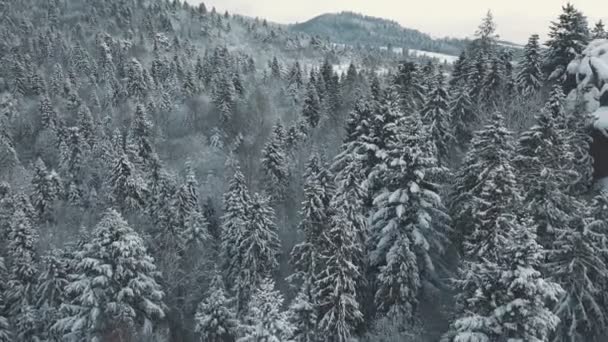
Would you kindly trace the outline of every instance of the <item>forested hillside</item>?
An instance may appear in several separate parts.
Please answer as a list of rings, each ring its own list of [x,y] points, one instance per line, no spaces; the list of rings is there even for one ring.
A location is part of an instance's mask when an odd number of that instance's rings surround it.
[[[452,65],[383,50],[341,45],[267,22],[176,0],[0,0],[0,342],[63,341],[250,342],[490,342],[513,341],[602,342],[608,332],[608,196],[594,185],[603,176],[608,132],[608,36],[600,23],[590,28],[584,15],[569,4],[551,26],[547,43],[532,34],[520,60],[514,63],[511,49],[500,44],[490,12]]]
[[[405,28],[393,21],[358,14],[350,12],[343,12],[335,14],[325,14],[304,22],[290,26],[291,31],[302,32],[310,35],[330,38],[333,42],[355,46],[359,45],[375,47],[390,46],[397,48],[417,49],[427,51],[444,53],[457,56],[468,42],[460,39],[434,39],[429,35],[414,29]]]

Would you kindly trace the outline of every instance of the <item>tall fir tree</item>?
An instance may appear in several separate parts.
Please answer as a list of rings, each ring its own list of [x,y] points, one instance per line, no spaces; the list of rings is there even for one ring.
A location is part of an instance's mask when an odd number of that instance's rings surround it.
[[[542,52],[539,43],[539,36],[534,33],[529,39],[524,49],[524,57],[516,77],[516,85],[519,92],[524,95],[531,95],[537,92],[542,87],[544,78],[541,67],[542,67]]]
[[[12,216],[8,238],[9,279],[6,294],[6,308],[15,336],[21,340],[34,340],[39,337],[35,305],[35,289],[39,272],[37,267],[38,257],[35,249],[38,241],[38,235],[33,227],[31,217],[18,204]]]
[[[594,26],[592,30],[591,31],[591,38],[592,40],[597,39],[608,39],[608,33],[606,30],[604,22],[600,19]]]
[[[356,288],[356,280],[360,276],[360,272],[354,261],[362,246],[356,244],[356,231],[346,212],[347,203],[340,203],[335,207],[330,220],[330,228],[325,237],[322,254],[325,260],[325,266],[317,277],[319,309],[319,331],[327,341],[336,342],[346,342],[350,340],[355,330],[362,321],[363,317],[357,299]]]
[[[237,260],[236,264],[237,274],[235,282],[233,284],[234,293],[237,298],[237,311],[241,316],[245,311],[256,286],[260,285],[264,278],[271,276],[274,271],[278,268],[278,257],[280,250],[280,241],[277,234],[277,227],[275,223],[276,218],[273,210],[269,203],[269,199],[261,195],[255,194],[252,198],[245,224],[242,234],[237,242],[236,248]]]
[[[265,177],[265,186],[268,193],[274,201],[279,201],[284,198],[289,179],[289,175],[286,152],[286,133],[282,125],[279,121],[274,127],[271,135],[262,152],[262,158],[261,162]]]
[[[412,114],[401,123],[395,139],[388,144],[386,156],[383,160],[377,176],[383,186],[375,195],[372,217],[372,242],[371,263],[377,270],[377,280],[376,305],[379,310],[411,321],[416,316],[417,296],[422,284],[437,284],[438,278],[437,264],[446,247],[448,234],[450,230],[450,219],[438,193],[439,187],[430,180],[441,169],[437,163],[435,146],[429,138],[430,134],[417,114]]]
[[[549,38],[546,44],[548,48],[544,56],[543,69],[549,80],[555,80],[563,84],[566,80],[566,69],[571,60],[585,48],[589,41],[589,30],[586,16],[578,10],[570,3],[562,6],[562,12],[559,16],[557,21],[552,22],[549,34]],[[573,84],[566,84],[566,91],[568,92],[576,86]]]
[[[478,115],[470,95],[470,91],[466,85],[460,85],[455,88],[451,95],[449,107],[449,113],[450,123],[453,128],[453,135],[456,142],[463,146],[469,143],[472,137],[474,127],[478,120]]]
[[[427,126],[436,147],[437,153],[436,157],[440,164],[445,164],[447,158],[449,154],[449,148],[453,140],[453,135],[450,128],[449,107],[449,101],[448,94],[445,87],[445,77],[441,68],[439,68],[433,82],[433,87],[430,91],[428,98],[421,112],[423,121]]]

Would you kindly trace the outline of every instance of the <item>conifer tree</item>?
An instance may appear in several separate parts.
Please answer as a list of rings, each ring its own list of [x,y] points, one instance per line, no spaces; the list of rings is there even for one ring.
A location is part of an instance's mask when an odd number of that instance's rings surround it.
[[[382,312],[387,312],[392,316],[400,316],[409,321],[415,316],[417,297],[421,284],[419,279],[430,284],[437,282],[437,262],[446,246],[450,220],[438,194],[438,187],[428,179],[439,170],[433,144],[429,139],[429,134],[418,115],[412,114],[400,126],[404,128],[399,131],[395,140],[389,143],[386,156],[383,160],[378,177],[383,185],[379,192],[375,195],[373,212],[371,265],[377,268],[378,288],[376,294],[376,306]]]
[[[261,281],[252,297],[247,313],[244,319],[244,323],[241,327],[241,336],[236,341],[241,342],[278,341],[289,341],[293,333],[293,327],[290,323],[286,313],[281,311],[284,298],[275,288],[274,281],[270,278],[266,278]]]
[[[551,311],[551,307],[562,293],[561,287],[550,280],[544,279],[539,270],[544,255],[542,247],[535,242],[535,235],[531,229],[517,222],[513,215],[503,213],[499,225],[501,238],[497,240],[498,258],[468,259],[460,269],[460,278],[455,282],[460,292],[457,298],[460,315],[452,324],[443,341],[550,341],[550,336],[558,326],[559,318]]]
[[[38,158],[35,165],[35,171],[34,176],[32,179],[33,191],[31,197],[31,201],[37,213],[37,217],[46,221],[51,220],[52,216],[51,211],[55,201],[60,197],[62,185],[58,175],[53,171],[48,171],[44,162],[39,158]]]
[[[575,56],[574,54],[580,54],[587,45],[589,41],[589,30],[586,16],[569,3],[562,7],[562,12],[556,21],[552,22],[549,34],[549,39],[546,43],[548,49],[545,55],[543,65],[543,70],[550,80],[557,80],[562,83],[565,79],[567,66]],[[572,88],[568,87],[567,92]]]
[[[94,146],[96,138],[95,131],[95,124],[91,112],[86,104],[82,104],[78,110],[77,117],[78,123],[77,127],[81,133],[85,143],[89,145],[89,148]]]
[[[34,293],[38,275],[37,262],[37,254],[35,250],[38,238],[37,234],[32,226],[31,220],[18,204],[17,209],[12,216],[8,238],[8,256],[10,263],[8,284],[6,294],[6,310],[16,337],[21,340],[34,340],[38,337],[37,324],[37,320],[35,308]]]
[[[322,267],[321,260],[321,243],[323,234],[325,234],[329,227],[330,201],[334,192],[329,175],[329,171],[323,163],[319,154],[313,153],[309,160],[305,171],[304,196],[301,212],[302,219],[297,229],[304,235],[304,241],[294,246],[290,258],[290,262],[294,268],[294,274],[288,279],[292,282],[307,283],[311,286],[315,284],[314,280],[318,271]]]
[[[448,96],[445,86],[445,82],[442,69],[440,68],[435,76],[433,87],[430,92],[427,100],[421,112],[423,121],[427,126],[437,150],[437,158],[441,165],[445,163],[453,137],[450,127]]]
[[[153,139],[153,128],[145,108],[142,104],[138,104],[133,118],[131,124],[129,134],[129,143],[132,144],[138,158],[144,165],[148,165],[151,161],[152,155],[154,152],[154,148],[151,140]]]
[[[318,125],[321,118],[321,106],[319,96],[316,87],[312,81],[308,84],[306,93],[302,111],[302,115],[311,127],[314,128]]]
[[[600,19],[594,26],[592,30],[591,31],[591,38],[592,40],[597,39],[608,39],[608,32],[606,31],[604,22]]]
[[[266,179],[266,186],[267,192],[272,198],[275,201],[281,200],[285,194],[286,189],[289,176],[288,169],[285,147],[286,141],[286,134],[282,124],[279,122],[274,126],[272,134],[269,139],[262,152],[262,158],[261,162]]]
[[[512,134],[504,125],[502,114],[495,113],[489,123],[474,134],[470,149],[465,158],[463,166],[456,176],[452,206],[454,225],[464,238],[464,247],[465,255],[469,258],[489,258],[489,260],[496,260],[493,256],[498,252],[496,247],[499,240],[501,231],[498,225],[501,221],[501,215],[508,213],[519,206],[521,198],[519,186],[516,181],[516,172],[512,162],[514,155],[514,146]]]
[[[195,331],[199,334],[201,342],[230,342],[235,341],[237,334],[238,322],[235,314],[232,310],[230,301],[227,299],[222,278],[220,274],[216,274],[212,280],[207,296],[198,306],[195,317]]]
[[[421,81],[422,75],[418,65],[412,62],[406,62],[399,65],[397,73],[394,79],[394,82],[398,89],[401,99],[404,111],[407,112],[415,111],[421,108],[425,103],[425,91],[424,86]]]
[[[345,342],[349,340],[357,327],[362,321],[363,316],[360,310],[356,292],[356,279],[361,276],[359,269],[355,264],[355,259],[362,247],[356,243],[357,238],[355,229],[346,212],[347,203],[338,203],[332,210],[332,215],[330,219],[330,229],[324,236],[322,255],[324,259],[324,266],[317,278],[319,314],[319,332],[327,341],[338,342]]]
[[[607,312],[602,301],[602,293],[608,272],[605,259],[606,241],[605,233],[594,231],[591,226],[580,217],[575,217],[568,223],[568,227],[558,232],[554,246],[549,252],[547,270],[552,279],[560,284],[565,291],[559,299],[555,312],[562,322],[555,336],[555,341],[587,341],[604,335],[605,327],[607,320]]]
[[[246,308],[253,293],[254,288],[260,284],[264,278],[269,277],[278,267],[278,257],[280,249],[280,242],[278,238],[274,211],[269,204],[268,198],[255,194],[252,198],[245,224],[242,234],[236,245],[237,260],[236,267],[238,273],[233,286],[237,299],[237,313],[242,314]]]
[[[289,308],[289,320],[294,327],[293,336],[294,342],[316,342],[318,334],[317,329],[317,316],[318,306],[316,302],[313,285],[307,281],[302,286],[296,297],[292,302]]]
[[[61,340],[61,337],[52,329],[52,325],[60,318],[59,313],[59,307],[66,301],[65,289],[68,284],[68,267],[70,266],[63,252],[59,250],[53,250],[43,257],[42,263],[43,267],[39,277],[35,292],[36,306],[38,314],[38,325],[40,328],[42,338],[50,341]]]
[[[239,254],[239,243],[243,236],[249,213],[251,204],[251,200],[244,177],[237,164],[235,168],[233,177],[230,181],[228,190],[224,196],[224,214],[222,217],[222,226],[221,230],[222,240],[222,258],[224,265],[225,278],[228,284],[234,284],[238,275],[240,265]]]
[[[137,59],[133,58],[128,66],[127,75],[127,79],[126,88],[129,95],[136,98],[142,98],[147,91],[148,85],[144,76],[144,70],[141,64]]]
[[[524,48],[524,56],[518,73],[516,77],[516,82],[519,92],[524,95],[529,95],[533,94],[541,88],[543,83],[542,64],[542,58],[538,35],[534,34],[529,38],[528,42]]]
[[[135,211],[144,207],[147,190],[143,181],[137,173],[137,171],[129,160],[126,154],[122,153],[116,161],[113,168],[110,180],[111,196],[111,203],[117,208],[124,212]]]
[[[164,295],[161,286],[156,282],[160,275],[156,269],[153,258],[149,255],[142,239],[115,210],[109,209],[94,229],[92,238],[75,252],[75,265],[70,275],[70,281],[65,290],[68,301],[61,306],[62,317],[54,324],[53,329],[63,334],[64,340],[104,340],[109,338],[130,339],[143,328],[152,329],[155,323],[164,318],[165,314]]]
[[[470,90],[465,86],[461,85],[456,87],[453,91],[449,106],[449,116],[454,132],[454,139],[461,145],[467,145],[472,137],[473,128],[478,119],[477,114],[470,96]]]

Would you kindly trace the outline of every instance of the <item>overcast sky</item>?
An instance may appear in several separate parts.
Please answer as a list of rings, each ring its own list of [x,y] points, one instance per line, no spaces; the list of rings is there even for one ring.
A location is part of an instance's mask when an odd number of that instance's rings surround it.
[[[474,32],[482,16],[491,8],[498,26],[498,32],[503,39],[520,43],[525,42],[531,33],[537,33],[545,38],[550,22],[560,14],[562,4],[569,2],[560,0],[357,0],[205,0],[206,5],[210,8],[214,6],[220,11],[228,11],[249,16],[265,18],[271,21],[282,23],[302,22],[321,14],[330,12],[351,11],[394,20],[406,27],[416,29],[437,36],[467,37]],[[601,19],[608,23],[608,0],[571,0],[572,3],[586,14],[591,23]],[[200,0],[186,0],[193,4],[200,3]]]

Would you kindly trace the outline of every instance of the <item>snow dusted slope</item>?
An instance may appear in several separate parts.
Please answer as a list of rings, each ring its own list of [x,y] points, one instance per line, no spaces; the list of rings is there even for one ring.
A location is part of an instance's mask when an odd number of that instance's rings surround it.
[[[458,58],[458,56],[455,56],[439,53],[425,51],[413,49],[412,48],[409,52],[411,56],[424,56],[437,59],[441,62],[444,63],[444,62],[450,64],[454,63]]]

